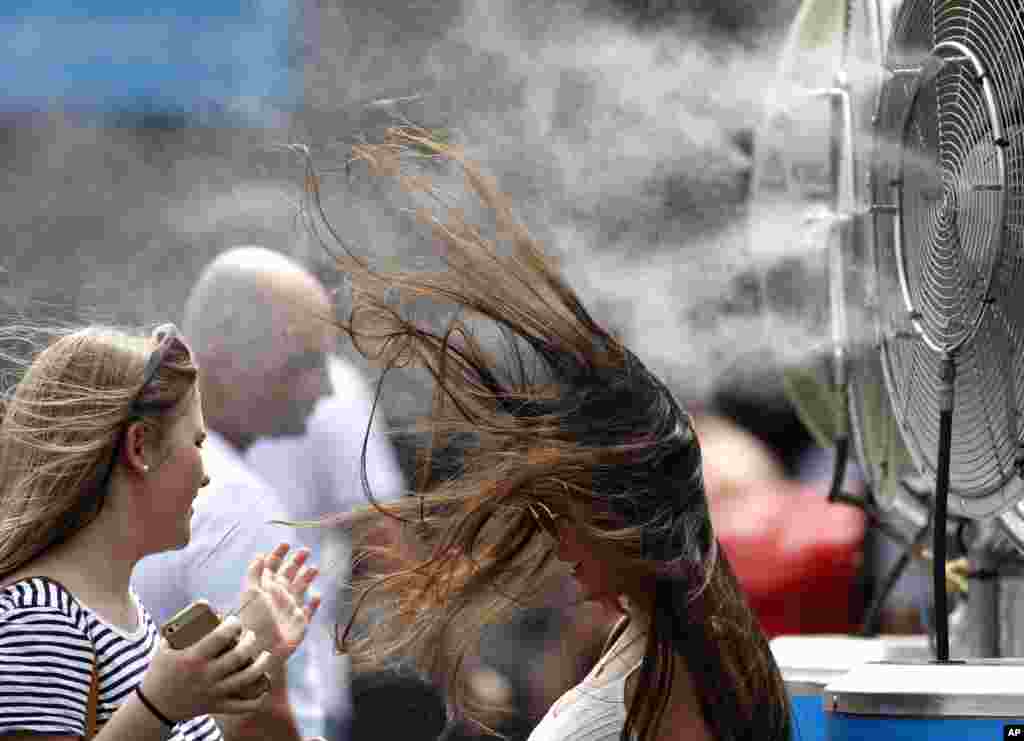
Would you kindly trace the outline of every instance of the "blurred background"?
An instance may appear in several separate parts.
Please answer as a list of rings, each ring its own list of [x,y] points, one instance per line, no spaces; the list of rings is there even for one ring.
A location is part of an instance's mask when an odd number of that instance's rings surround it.
[[[786,225],[769,221],[750,227],[745,205],[750,178],[752,132],[766,114],[786,29],[797,10],[798,0],[411,0],[402,4],[343,0],[191,0],[142,4],[119,0],[8,0],[0,11],[0,143],[5,170],[0,225],[0,320],[141,325],[180,320],[183,300],[204,265],[230,246],[255,243],[293,255],[337,291],[338,310],[345,311],[344,279],[301,221],[302,164],[285,145],[304,144],[322,169],[326,211],[347,244],[374,260],[419,264],[431,247],[409,219],[400,218],[383,185],[345,162],[351,145],[403,120],[440,130],[494,174],[530,230],[560,259],[568,278],[589,306],[698,414],[710,496],[722,533],[741,520],[772,523],[746,558],[777,549],[789,525],[780,497],[810,497],[826,488],[829,466],[785,398],[759,303],[759,269],[750,256],[750,234],[798,261]],[[552,608],[526,617],[517,631],[493,636],[480,690],[516,703],[520,714],[502,729],[523,738],[551,700],[580,677],[602,641],[609,616],[586,610],[568,623],[560,618],[555,594]],[[870,589],[862,558],[863,524],[844,524],[838,571],[839,615],[816,616],[780,579],[765,578],[760,585],[771,598],[762,611],[772,633],[849,630]],[[397,426],[426,412],[431,394],[422,377],[398,370],[389,376],[381,402],[385,420]],[[357,686],[354,737],[373,735],[373,709],[395,712],[400,683]],[[413,451],[400,435],[394,441],[407,475],[412,471]],[[341,353],[373,381],[377,374],[347,346]],[[758,504],[731,498],[754,489],[771,493]],[[523,670],[523,646],[536,651],[532,670]],[[817,583],[804,572],[804,591]]]
[[[1,9],[0,123],[6,168],[0,260],[4,312],[145,324],[177,316],[188,287],[211,256],[233,244],[257,243],[295,255],[338,284],[297,218],[301,164],[279,146],[293,142],[308,144],[320,162],[341,163],[359,135],[371,137],[401,117],[446,130],[497,176],[534,233],[561,256],[573,283],[687,399],[706,399],[723,380],[763,388],[744,379],[764,341],[755,310],[755,283],[739,226],[750,163],[750,130],[763,114],[763,90],[774,79],[778,39],[796,9],[796,0],[713,2],[647,1],[531,3],[448,0],[394,4],[284,0],[181,0],[143,9],[123,0],[14,0]],[[402,255],[419,246],[362,175],[325,181],[330,213],[350,243],[375,256]],[[402,414],[416,399],[389,393],[388,414]]]

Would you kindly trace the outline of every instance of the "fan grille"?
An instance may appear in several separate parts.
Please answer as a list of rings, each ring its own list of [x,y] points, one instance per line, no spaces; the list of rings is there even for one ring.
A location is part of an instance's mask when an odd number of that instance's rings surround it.
[[[845,313],[850,344],[848,348],[850,416],[853,442],[863,474],[877,503],[885,510],[890,508],[899,481],[906,476],[916,474],[899,431],[896,427],[879,355],[878,316],[880,297],[899,288],[895,281],[880,282],[874,263],[874,233],[863,219],[855,219],[851,225],[852,230],[843,250],[845,281]],[[876,0],[852,0],[848,4],[849,37],[844,63],[847,68],[853,103],[854,128],[857,132],[870,130],[877,108],[882,79],[880,74],[885,11]],[[852,164],[854,171],[854,207],[859,212],[871,201],[872,159],[868,147],[859,136]]]
[[[879,282],[893,287],[880,293],[882,363],[892,396],[892,406],[910,450],[922,472],[935,476],[941,400],[940,367],[947,352],[956,362],[950,481],[950,511],[969,516],[989,516],[1013,502],[1023,494],[1014,461],[1017,453],[1020,409],[1024,408],[1024,284],[1021,272],[1021,234],[1024,229],[1024,127],[1021,82],[1024,71],[1024,4],[1002,0],[957,3],[907,0],[896,21],[886,62],[895,71],[882,92],[876,123],[876,159],[872,185],[875,202],[897,207],[875,217],[876,268]]]

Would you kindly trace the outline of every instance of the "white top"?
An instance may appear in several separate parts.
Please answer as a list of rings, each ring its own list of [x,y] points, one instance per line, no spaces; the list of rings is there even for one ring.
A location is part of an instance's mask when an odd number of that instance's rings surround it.
[[[359,371],[333,356],[328,362],[334,394],[319,400],[307,420],[305,435],[258,439],[244,453],[245,464],[275,488],[293,520],[315,520],[329,514],[346,512],[367,502],[361,483],[361,451],[372,404],[372,396]],[[318,655],[319,685],[332,689],[323,697],[329,714],[339,719],[349,716],[351,705],[347,657],[336,655],[334,636],[335,621],[344,608],[338,598],[350,574],[350,547],[339,531],[325,528],[300,528],[293,531],[312,551],[311,561],[322,569],[314,587],[322,596],[322,605],[304,641]],[[405,485],[394,451],[385,435],[381,434],[377,422],[382,412],[378,406],[374,427],[367,444],[366,470],[371,491],[381,502],[400,497]]]
[[[56,581],[42,576],[25,578],[0,589],[0,736],[19,731],[51,735],[84,736],[94,661],[98,667],[98,697],[96,723],[104,724],[141,682],[158,646],[156,625],[135,594],[131,594],[137,613],[137,628],[129,633],[107,622]],[[221,741],[223,735],[212,717],[204,715],[176,724],[170,738],[174,741]]]
[[[619,741],[626,720],[625,689],[626,680],[642,665],[642,659],[623,673],[599,684],[594,676],[618,653],[615,647],[626,639],[628,631],[624,631],[606,652],[587,678],[560,697],[551,707],[530,735],[527,741]]]
[[[289,519],[278,495],[272,487],[248,467],[232,446],[214,431],[209,430],[203,449],[204,466],[212,482],[201,490],[194,506],[190,541],[184,549],[152,554],[142,559],[134,568],[131,583],[160,625],[195,599],[207,599],[216,611],[225,615],[236,609],[249,564],[256,555],[269,552],[281,542],[297,543],[295,528],[267,523],[273,519]],[[304,738],[325,734],[324,702],[328,689],[320,684],[316,667],[320,654],[305,639],[286,665],[289,700]]]

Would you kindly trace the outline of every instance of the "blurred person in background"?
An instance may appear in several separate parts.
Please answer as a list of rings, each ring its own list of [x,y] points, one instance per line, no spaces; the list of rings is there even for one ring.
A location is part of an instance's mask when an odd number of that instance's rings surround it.
[[[705,486],[713,518],[716,506],[732,497],[744,494],[759,483],[776,481],[786,477],[785,466],[772,449],[753,434],[726,417],[711,413],[695,415],[694,424],[701,445]]]
[[[193,503],[209,481],[200,450],[207,437],[193,356],[173,325],[164,325],[149,339],[101,327],[59,333],[33,360],[15,387],[5,393],[0,443],[0,735],[7,738],[129,740],[172,739],[176,741],[255,738],[290,741],[300,738],[288,710],[283,667],[301,642],[318,601],[303,604],[315,572],[300,568],[300,557],[283,564],[287,544],[245,561],[230,602],[246,608],[185,650],[172,650],[129,582],[137,562],[146,555],[185,547],[189,542]],[[266,673],[272,684],[257,699],[242,699],[239,693]],[[173,609],[187,606],[184,598]]]
[[[932,573],[928,562],[918,557],[910,560],[889,590],[874,619],[875,625],[864,626],[868,633],[875,629],[882,634],[923,634],[927,632],[924,616],[931,603],[932,593]],[[868,528],[864,538],[864,568],[861,577],[865,593],[863,601],[876,598],[897,562],[901,560],[905,547],[877,528]],[[835,454],[832,448],[809,447],[801,457],[798,472],[799,479],[820,492],[827,492],[833,473]],[[852,460],[847,463],[847,470],[843,490],[857,496],[864,496],[866,485],[857,462]]]
[[[705,485],[715,531],[734,568],[738,579],[769,637],[791,634],[852,633],[859,627],[862,609],[857,580],[862,565],[865,518],[859,509],[829,502],[818,486],[786,476],[783,461],[758,437],[723,416],[705,415],[695,421],[703,455]]]
[[[292,505],[246,461],[245,454],[257,439],[303,434],[316,403],[330,391],[326,359],[335,346],[331,302],[319,282],[295,262],[281,254],[258,247],[239,247],[224,252],[205,268],[187,298],[183,328],[193,345],[208,430],[204,453],[212,481],[207,495],[197,502],[190,541],[184,549],[152,556],[141,561],[132,579],[135,588],[161,621],[191,600],[205,596],[217,610],[228,609],[245,574],[246,564],[258,553],[269,551],[280,541],[285,528],[269,521],[292,519]],[[329,667],[334,658],[329,637],[336,617],[324,608],[311,626],[309,635],[288,665],[288,698],[304,736],[326,736],[326,708],[333,705],[333,697],[348,690]],[[310,547],[299,550],[300,564],[309,561]],[[287,533],[302,542],[304,532]],[[328,579],[322,589],[333,591]]]
[[[345,512],[366,502],[361,476],[364,451],[367,483],[382,502],[400,497],[406,487],[393,448],[378,423],[367,434],[374,398],[358,370],[335,354],[327,358],[330,394],[318,400],[307,420],[305,434],[259,437],[242,456],[249,469],[271,484],[285,504],[289,519],[313,522],[327,514]],[[299,528],[296,536],[311,549],[315,560],[324,565],[324,613],[342,621],[350,604],[347,587],[350,578],[351,550],[343,529]],[[335,623],[324,620],[313,626],[307,640],[320,646],[325,655],[316,658],[321,667],[319,680],[323,688],[331,688],[324,699],[326,735],[332,741],[347,739],[352,712],[349,694],[347,657],[332,655]],[[375,542],[382,546],[399,541],[398,526],[392,521],[384,522]],[[370,679],[378,685],[383,685],[382,677]]]
[[[512,217],[508,202],[459,152],[435,141],[423,130],[393,129],[383,146],[358,146],[354,153],[376,172],[398,174],[397,159],[405,153],[456,162],[485,207],[494,210],[499,235],[512,244],[513,254],[501,253],[455,213],[447,224],[429,219],[448,266],[446,273],[378,273],[350,253],[338,261],[360,289],[347,329],[359,350],[390,367],[400,362],[428,367],[438,385],[429,425],[438,438],[464,432],[476,441],[465,449],[461,474],[404,499],[359,510],[346,519],[355,530],[382,517],[399,518],[419,541],[421,555],[388,574],[365,580],[354,613],[356,623],[371,605],[382,605],[364,634],[342,643],[356,662],[377,663],[411,657],[425,674],[444,684],[451,714],[472,713],[465,664],[478,650],[484,628],[535,597],[548,580],[571,569],[581,601],[602,601],[621,616],[596,666],[582,682],[556,702],[530,736],[535,741],[571,739],[790,739],[791,723],[784,685],[766,640],[715,538],[701,476],[701,454],[691,421],[667,389],[624,345],[596,324],[549,259]],[[392,288],[404,299],[427,297],[461,306],[503,328],[509,363],[501,363],[457,320],[441,333],[405,318],[387,299]]]

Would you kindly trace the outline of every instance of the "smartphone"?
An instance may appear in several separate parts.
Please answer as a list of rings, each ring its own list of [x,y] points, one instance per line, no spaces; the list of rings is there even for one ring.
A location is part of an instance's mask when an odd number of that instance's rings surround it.
[[[201,599],[191,603],[171,617],[160,629],[161,634],[174,649],[182,650],[192,645],[214,630],[220,623],[220,618],[212,609],[207,601]],[[261,679],[246,687],[238,694],[245,699],[254,699],[269,690],[270,680],[265,673]]]
[[[182,650],[192,645],[214,630],[220,624],[220,619],[206,600],[199,600],[192,603],[175,614],[160,629],[161,634],[174,649]]]

